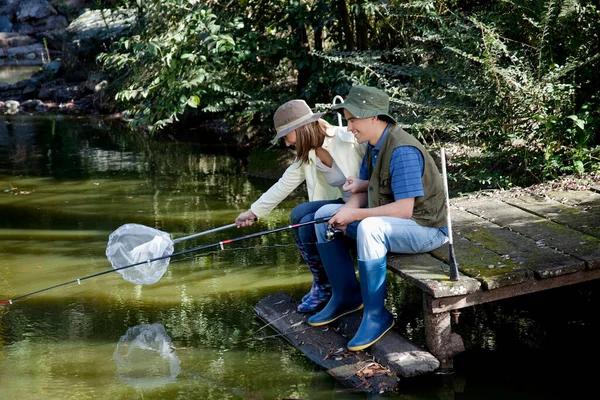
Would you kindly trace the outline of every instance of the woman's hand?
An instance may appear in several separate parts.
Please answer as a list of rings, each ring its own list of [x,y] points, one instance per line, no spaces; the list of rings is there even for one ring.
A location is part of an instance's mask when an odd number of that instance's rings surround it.
[[[366,180],[362,180],[356,177],[348,177],[345,182],[343,186],[343,190],[345,191],[349,191],[352,193],[356,193],[367,192],[368,188],[368,181]]]
[[[257,219],[256,215],[250,209],[246,211],[241,213],[235,220],[235,222],[238,228],[240,227],[244,227],[251,226]]]

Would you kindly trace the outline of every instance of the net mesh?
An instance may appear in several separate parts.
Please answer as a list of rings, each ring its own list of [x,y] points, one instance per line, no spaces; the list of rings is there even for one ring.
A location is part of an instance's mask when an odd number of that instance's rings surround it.
[[[128,385],[140,389],[152,389],[174,381],[181,371],[181,363],[176,354],[170,338],[162,324],[155,323],[150,325],[139,325],[129,328],[121,338],[114,352],[113,357],[116,364],[118,377]]]
[[[169,264],[170,258],[145,263],[124,269],[118,269],[126,266],[169,255],[173,253],[173,242],[168,233],[139,224],[125,224],[112,233],[109,237],[106,255],[114,268],[129,282],[137,284],[153,284],[159,281],[166,271]]]

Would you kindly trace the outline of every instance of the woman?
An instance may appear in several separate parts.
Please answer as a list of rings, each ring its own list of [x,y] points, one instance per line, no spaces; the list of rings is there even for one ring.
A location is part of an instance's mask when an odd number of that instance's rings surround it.
[[[274,116],[274,125],[277,133],[274,140],[284,138],[286,146],[295,146],[297,154],[296,160],[284,173],[282,177],[247,210],[239,215],[235,221],[238,226],[249,226],[258,218],[266,218],[274,208],[302,183],[306,180],[309,202],[301,204],[293,209],[290,216],[291,224],[314,221],[314,214],[321,206],[334,203],[342,204],[351,196],[342,189],[347,176],[358,176],[362,159],[365,152],[365,146],[358,144],[353,135],[344,128],[333,126],[321,118],[324,113],[313,113],[304,100],[291,100],[278,108]],[[308,312],[315,311],[323,307],[331,296],[331,288],[316,247],[316,238],[314,226],[309,225],[295,229],[297,247],[313,275],[313,283],[311,289],[303,298],[298,307],[298,312]]]

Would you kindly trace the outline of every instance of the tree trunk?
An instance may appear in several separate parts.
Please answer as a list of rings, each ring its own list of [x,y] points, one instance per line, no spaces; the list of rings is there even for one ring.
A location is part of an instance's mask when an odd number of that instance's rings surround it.
[[[337,3],[340,21],[343,32],[343,40],[344,46],[346,51],[350,51],[354,50],[354,44],[352,28],[352,22],[349,14],[348,7],[346,0],[337,0],[336,4]]]
[[[297,88],[296,90],[298,95],[301,95],[302,91],[308,84],[310,80],[311,72],[311,68],[310,63],[304,62],[298,68]],[[299,28],[299,38],[300,48],[302,52],[298,58],[301,61],[305,61],[311,59],[310,52],[310,45],[308,39],[308,34],[305,25],[301,25]]]
[[[323,28],[321,27],[316,27],[314,31],[314,49],[317,51],[322,51],[323,49],[322,37],[323,35]]]
[[[369,22],[367,17],[363,11],[361,10],[360,14],[356,16],[355,21],[356,19],[355,27],[356,25],[356,46],[357,50],[367,50],[369,47],[368,40],[368,36]]]

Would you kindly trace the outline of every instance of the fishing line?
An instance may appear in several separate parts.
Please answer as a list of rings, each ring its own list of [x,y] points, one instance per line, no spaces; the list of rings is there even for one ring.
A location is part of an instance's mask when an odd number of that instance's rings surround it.
[[[219,247],[223,250],[226,244],[257,237],[272,233],[279,232],[285,230],[297,228],[308,225],[327,222],[332,217],[325,217],[302,223],[293,224],[265,231],[258,232],[240,237],[225,240],[177,252],[163,256],[123,266],[118,268],[114,268],[68,281],[51,286],[19,296],[2,301],[0,301],[0,305],[12,304],[17,301],[20,301],[37,294],[64,286],[76,283],[81,284],[82,281],[110,273],[144,265],[150,266],[153,262],[167,259],[173,257],[203,250],[208,248]]]
[[[286,335],[291,333],[300,332],[300,331],[304,332],[315,327],[309,325],[300,330],[294,329],[284,332],[277,334],[255,338],[250,338],[244,339],[234,343],[234,344],[238,344],[243,343],[250,341],[261,341],[267,339],[273,338]]]
[[[249,338],[243,339],[233,343],[236,344],[242,343],[253,340],[262,340],[262,339],[271,337],[271,336],[260,338],[254,338],[253,336],[260,331],[280,320],[290,315],[291,308],[289,306],[291,302],[292,298],[288,298],[287,305],[288,308],[281,317],[269,322],[258,329],[251,333]],[[304,317],[301,321],[293,325],[294,327],[305,320],[305,318]],[[312,326],[308,327],[312,328]],[[278,304],[280,303],[275,303]]]

